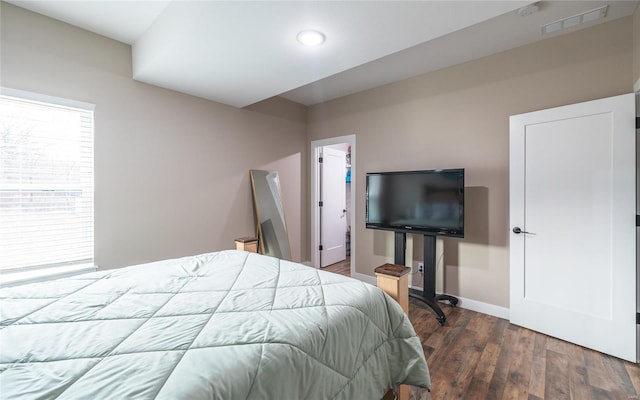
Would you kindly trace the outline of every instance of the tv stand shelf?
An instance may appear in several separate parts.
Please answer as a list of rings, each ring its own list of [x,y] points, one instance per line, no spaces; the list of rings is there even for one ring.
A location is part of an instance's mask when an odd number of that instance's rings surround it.
[[[424,234],[424,262],[423,285],[423,291],[410,289],[409,296],[417,299],[425,303],[437,314],[436,318],[441,325],[444,325],[446,321],[446,316],[440,307],[437,301],[448,301],[451,306],[457,306],[458,300],[456,297],[448,295],[436,295],[435,291],[436,279],[436,236]],[[405,265],[406,233],[402,232],[395,232],[394,264]]]

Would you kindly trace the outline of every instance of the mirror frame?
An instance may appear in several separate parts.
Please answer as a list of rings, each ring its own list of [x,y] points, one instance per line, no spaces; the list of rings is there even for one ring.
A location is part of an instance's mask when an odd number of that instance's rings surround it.
[[[254,170],[253,169],[249,171],[250,173],[250,179],[252,191],[252,196],[254,212],[254,219],[256,235],[258,239],[258,252],[265,255],[264,235],[261,228],[259,209],[256,192],[254,172],[258,172],[275,173],[277,177],[277,194],[279,197],[280,204],[282,208],[282,217],[286,238],[287,239],[286,248],[289,258],[281,258],[290,261],[292,260],[292,253],[284,209],[284,205],[279,175],[278,171]],[[284,246],[280,246],[281,249]]]

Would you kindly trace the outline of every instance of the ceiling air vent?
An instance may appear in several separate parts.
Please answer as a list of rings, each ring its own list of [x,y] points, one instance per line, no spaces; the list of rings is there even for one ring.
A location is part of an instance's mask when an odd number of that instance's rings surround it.
[[[572,16],[556,21],[541,26],[541,34],[550,34],[565,29],[569,29],[584,23],[588,23],[605,17],[609,5],[606,5],[601,7],[587,11],[577,15]]]

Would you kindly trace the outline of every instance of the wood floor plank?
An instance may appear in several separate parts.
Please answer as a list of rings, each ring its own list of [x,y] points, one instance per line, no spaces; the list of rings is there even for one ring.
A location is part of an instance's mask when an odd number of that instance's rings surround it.
[[[481,314],[482,316],[482,324],[478,332],[479,336],[483,341],[485,340],[488,342],[494,329],[496,324],[500,319],[496,317],[485,314]]]
[[[625,368],[631,380],[634,387],[634,389],[636,393],[640,393],[640,366],[637,364],[633,364],[628,362],[624,362]]]
[[[424,345],[429,346],[434,348],[438,348],[442,346],[444,338],[443,334],[440,332],[435,332],[431,334],[430,334],[428,338],[422,342]]]
[[[607,371],[609,376],[611,376],[611,383],[615,390],[630,395],[635,394],[635,389],[631,380],[624,366],[624,361],[613,357],[603,357],[603,363]]]
[[[477,332],[481,329],[482,329],[485,324],[483,320],[483,314],[479,313],[475,313],[472,317],[467,324],[466,329],[471,330]]]
[[[502,346],[505,336],[506,330],[509,325],[509,321],[502,319],[498,319],[494,325],[494,326],[489,342],[497,344]]]
[[[592,400],[592,394],[585,363],[584,353],[584,349],[579,346],[569,344],[569,363],[570,397],[573,399],[588,400]]]
[[[471,342],[466,346],[462,348],[458,357],[457,356],[459,366],[453,377],[453,379],[445,396],[446,399],[459,399],[463,397],[471,383],[476,366],[481,355],[480,350],[484,348],[484,344],[480,344],[477,332],[467,329],[464,332],[472,338]]]
[[[608,392],[616,388],[612,384],[612,377],[608,376],[608,372],[603,360],[602,354],[593,350],[585,349],[584,354],[588,378],[590,385]]]
[[[449,334],[451,341],[446,335],[442,344],[446,344],[442,349],[443,351],[439,354],[439,358],[435,359],[431,362],[440,364],[432,375],[432,382],[434,387],[432,389],[432,397],[435,399],[445,399],[447,395],[447,391],[455,384],[458,377],[458,372],[462,365],[468,357],[468,353],[466,349],[471,346],[475,337],[474,333],[464,328],[470,317],[469,315],[466,322],[459,321],[457,328],[451,329]]]
[[[592,387],[592,400],[626,400],[633,399],[633,397],[630,397],[626,394],[616,390],[611,391],[605,390],[601,388],[596,387]]]
[[[442,329],[442,343],[436,350],[436,351],[426,360],[434,365],[433,370],[436,372],[445,365],[445,361],[451,353],[451,349],[455,348],[456,344],[459,339],[461,334],[464,332],[466,324],[472,315],[466,313],[463,319],[456,318],[456,325],[449,325],[441,327]]]
[[[485,347],[482,353],[478,364],[478,368],[476,368],[474,378],[485,382],[490,383],[492,379],[500,352],[501,351],[500,346],[494,343],[488,343]]]
[[[564,347],[564,342],[554,337],[549,336],[547,340],[547,350],[550,350],[560,354],[565,354],[566,350],[565,345]]]
[[[511,362],[506,383],[505,382],[504,398],[513,399],[527,399],[533,359],[533,353],[535,342],[535,335],[533,331],[522,328],[518,330],[519,334],[514,349],[511,353]]]
[[[559,353],[553,350],[548,349],[546,357],[547,361],[545,369],[546,371],[545,394],[544,398],[547,399],[561,400],[570,399],[570,381],[568,371],[569,362],[567,355]],[[553,341],[548,342],[553,343]]]
[[[501,344],[498,358],[490,384],[488,396],[491,398],[502,398],[503,396],[511,359],[511,355],[515,347],[518,331],[510,329],[509,324],[507,324]]]
[[[536,332],[533,352],[531,374],[529,382],[529,399],[532,395],[539,398],[544,398],[546,367],[546,348],[547,336]]]
[[[473,377],[468,387],[466,392],[459,398],[467,400],[479,400],[488,399],[489,383],[488,381],[484,381]]]
[[[569,371],[570,375],[569,378],[570,382],[570,386],[569,390],[571,399],[590,400],[592,399],[591,388],[588,384],[586,369],[584,366],[572,366]]]
[[[350,276],[350,268],[351,264],[350,257],[347,257],[346,259],[337,263],[321,268],[323,270],[347,276]]]

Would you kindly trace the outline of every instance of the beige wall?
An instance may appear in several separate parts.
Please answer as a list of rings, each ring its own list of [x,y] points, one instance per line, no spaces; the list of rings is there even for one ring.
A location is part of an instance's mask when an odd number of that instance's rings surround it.
[[[1,82],[2,86],[87,102],[95,104],[95,257],[97,265],[107,268],[234,247],[234,237],[253,235],[254,225],[248,169],[275,169],[280,171],[288,226],[291,232],[293,257],[297,260],[306,259],[306,221],[301,217],[306,194],[301,188],[307,172],[306,108],[279,98],[254,106],[249,110],[241,110],[131,80],[131,52],[129,46],[1,2]]]
[[[636,10],[633,16],[633,69],[634,83],[639,82],[640,80],[640,4],[636,9]]]
[[[285,208],[295,260],[309,260],[308,203],[308,141],[357,133],[358,173],[356,188],[357,272],[371,274],[374,267],[392,260],[393,241],[390,233],[364,229],[364,174],[368,171],[466,167],[467,180],[467,230],[465,240],[445,239],[446,292],[496,305],[508,306],[508,115],[630,92],[629,82],[640,77],[639,11],[630,17],[340,99],[308,109],[278,97],[241,110],[137,82],[131,79],[131,47],[1,2],[0,85],[96,104],[96,261],[102,267],[112,267],[233,247],[233,238],[250,234],[254,230],[248,173],[249,168],[280,170]],[[413,259],[420,260],[421,246],[416,239]]]
[[[508,127],[510,115],[631,92],[632,18],[623,19],[578,32],[547,40],[425,75],[314,106],[309,109],[308,137],[312,140],[355,133],[357,137],[356,234],[357,272],[371,275],[376,266],[393,260],[393,233],[364,229],[365,172],[462,167],[466,169],[466,230],[465,239],[444,239],[445,292],[504,307],[509,306],[509,205],[508,170],[509,150]],[[420,259],[421,246],[414,246],[414,259]]]

